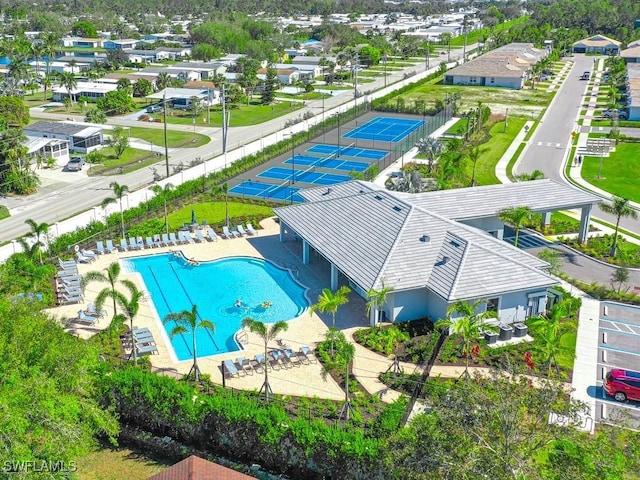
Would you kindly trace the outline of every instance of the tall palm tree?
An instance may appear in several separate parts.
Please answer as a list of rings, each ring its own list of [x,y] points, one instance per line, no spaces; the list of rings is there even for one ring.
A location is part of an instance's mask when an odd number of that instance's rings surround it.
[[[256,333],[264,342],[264,355],[266,360],[268,353],[268,343],[277,337],[280,332],[288,330],[288,324],[282,320],[274,323],[269,327],[262,322],[255,320],[250,317],[245,317],[242,322],[242,326],[249,329],[252,333]],[[260,391],[260,393],[264,392],[266,400],[269,401],[273,393],[268,380],[268,369],[265,363],[264,368],[265,379]]]
[[[115,197],[108,197],[104,199],[101,203],[102,208],[105,208],[109,205],[115,203],[119,203],[120,209],[121,219],[122,237],[125,238],[125,232],[123,212],[123,205],[122,198],[129,190],[128,186],[124,185],[121,185],[114,181],[110,183],[109,187],[113,190]]]
[[[167,196],[168,192],[175,190],[174,184],[168,183],[163,187],[157,184],[152,186],[151,189],[156,196],[162,196],[164,204],[164,216],[166,232],[168,235],[169,231],[168,225],[167,204]]]
[[[47,66],[47,75],[51,75],[51,64],[54,60],[56,55],[59,50],[60,44],[60,38],[57,34],[51,33],[46,33],[43,38],[42,42],[43,48],[43,53],[47,58],[46,62]]]
[[[447,319],[443,319],[437,322],[437,326],[447,328],[456,334],[460,335],[462,339],[465,358],[465,376],[469,376],[468,369],[471,350],[471,345],[480,337],[484,322],[487,318],[496,318],[497,314],[493,311],[478,311],[486,304],[486,300],[482,299],[471,303],[464,301],[457,301],[447,309]]]
[[[89,283],[95,281],[108,283],[110,285],[99,292],[96,300],[96,304],[103,305],[108,298],[111,298],[113,302],[113,315],[115,319],[117,308],[117,296],[118,294],[117,285],[119,281],[119,276],[121,272],[121,267],[118,261],[111,263],[104,271],[104,273],[99,271],[93,271],[86,273],[83,277],[83,282],[85,286]]]
[[[383,279],[381,282],[381,286],[379,290],[371,289],[367,293],[368,300],[367,305],[367,317],[371,314],[372,309],[376,311],[377,317],[374,321],[374,325],[378,325],[381,320],[382,309],[386,303],[388,294],[394,290],[393,287],[385,286]]]
[[[498,218],[504,223],[515,229],[515,235],[514,246],[518,246],[519,233],[526,220],[531,217],[533,211],[527,206],[521,206],[519,207],[509,207],[499,211],[498,214]]]
[[[47,93],[48,91],[52,86],[52,79],[50,75],[46,74],[42,79],[41,82],[44,90],[43,91],[43,99],[46,100]]]
[[[28,219],[24,222],[31,227],[31,231],[28,236],[33,237],[34,241],[31,245],[23,238],[19,240],[24,252],[29,254],[32,258],[37,251],[39,255],[39,260],[41,265],[43,264],[42,249],[45,245],[41,239],[43,235],[45,239],[49,229],[49,224],[45,223],[37,223],[32,219]]]
[[[417,140],[416,147],[419,153],[426,155],[428,160],[428,170],[430,174],[433,170],[434,163],[437,159],[444,151],[444,147],[442,143],[433,137],[428,137]]]
[[[336,329],[335,322],[336,314],[340,306],[348,302],[348,295],[351,291],[347,286],[343,285],[334,293],[328,288],[323,289],[321,294],[319,295],[317,303],[310,307],[310,314],[313,314],[316,310],[325,313],[330,313],[332,316],[332,328]],[[331,349],[331,355],[334,356],[334,345],[332,340]]]
[[[69,98],[73,103],[73,97],[72,99],[71,91],[77,87],[78,82],[76,77],[74,73],[70,72],[62,72],[58,74],[58,81],[60,85],[66,89]]]
[[[176,324],[171,330],[170,335],[173,339],[176,335],[190,334],[192,338],[193,365],[187,376],[190,377],[193,372],[195,382],[199,382],[201,373],[197,363],[197,337],[196,333],[198,329],[205,329],[214,334],[215,327],[212,321],[200,318],[197,311],[197,305],[193,304],[191,310],[185,310],[175,313],[169,313],[163,320],[164,325],[172,321]]]
[[[162,72],[158,74],[156,81],[156,86],[158,90],[162,90],[169,87],[170,86],[172,82],[171,78],[168,73],[164,72]]]
[[[628,199],[613,195],[611,203],[600,203],[600,207],[604,212],[616,216],[616,221],[613,241],[610,253],[612,257],[615,257],[617,253],[617,243],[620,219],[628,217],[636,220],[638,217],[637,213],[630,204]]]
[[[130,324],[130,331],[132,350],[132,356],[134,364],[137,364],[137,347],[135,337],[133,333],[134,327],[133,325],[134,319],[138,313],[140,304],[144,297],[144,293],[138,289],[132,281],[125,279],[120,282],[126,287],[129,292],[129,297],[120,291],[116,291],[115,294],[116,301],[123,311],[125,318],[129,320]],[[96,310],[100,311],[103,306],[99,296],[96,300]]]

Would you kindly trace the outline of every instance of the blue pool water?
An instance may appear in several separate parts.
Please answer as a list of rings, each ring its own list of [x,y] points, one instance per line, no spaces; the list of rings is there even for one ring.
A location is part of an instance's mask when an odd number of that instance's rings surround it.
[[[164,318],[168,313],[191,310],[193,304],[197,305],[200,318],[211,320],[215,326],[214,334],[200,328],[196,333],[198,357],[202,357],[241,350],[233,337],[240,328],[242,320],[247,317],[268,323],[282,320],[286,321],[300,316],[309,305],[305,288],[295,281],[288,270],[282,269],[267,261],[250,257],[235,257],[209,262],[203,262],[196,266],[189,266],[183,257],[169,253],[131,258],[123,260],[126,270],[140,273],[160,318]],[[178,361],[192,359],[192,334],[175,336],[171,341]],[[164,325],[168,335],[176,324],[171,322]],[[234,306],[238,298],[243,302],[243,307]],[[261,305],[267,300],[272,306],[265,308]]]

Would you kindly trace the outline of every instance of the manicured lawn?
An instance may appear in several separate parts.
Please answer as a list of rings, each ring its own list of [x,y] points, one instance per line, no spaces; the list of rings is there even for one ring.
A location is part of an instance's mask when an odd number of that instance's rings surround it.
[[[138,452],[135,452],[125,448],[114,448],[104,447],[77,459],[77,471],[76,475],[79,480],[120,480],[124,478],[131,480],[143,480],[165,469],[173,463],[163,464],[144,456]]]
[[[210,225],[224,224],[225,220],[225,202],[223,200],[210,203],[201,203],[190,205],[169,215],[168,220],[170,229],[177,229],[181,227],[186,223],[191,223],[191,210],[195,211],[197,221],[201,222],[205,219]],[[237,222],[233,219],[242,219],[255,217],[260,218],[265,218],[273,215],[273,208],[267,206],[238,202],[228,201],[230,224],[234,226]],[[257,228],[256,224],[252,225]]]
[[[373,77],[384,76],[384,70],[383,72],[375,71],[360,71],[362,72],[358,72],[358,77]],[[389,75],[389,73],[386,74]]]
[[[134,149],[130,147],[126,149],[121,158],[117,159],[112,155],[112,151],[109,147],[104,151],[108,158],[101,164],[92,165],[89,171],[89,176],[99,175],[103,173],[113,174],[118,173],[112,169],[122,168],[122,173],[127,173],[157,163],[161,158],[156,155],[156,153],[149,150]]]
[[[445,132],[446,134],[455,135],[464,135],[465,132],[467,127],[468,122],[468,118],[461,118],[452,126]]]
[[[10,215],[9,211],[7,207],[3,205],[0,205],[0,220],[10,217]]]
[[[230,127],[256,125],[304,108],[304,105],[298,102],[279,102],[272,105],[262,105],[257,101],[253,101],[248,106],[245,104],[238,104],[236,108],[230,108]],[[193,117],[192,113],[187,111],[170,109],[168,112],[167,122],[173,124],[180,124],[193,125]],[[222,115],[220,107],[211,108],[211,127],[222,127]],[[207,113],[205,110],[196,120],[196,124],[201,126],[206,125]],[[163,114],[153,114],[149,116],[158,119],[163,119]]]
[[[204,135],[190,132],[167,130],[167,139],[168,147],[173,148],[195,148],[209,143],[210,138]],[[138,138],[154,144],[164,146],[164,131],[159,129],[149,129],[138,127],[130,127],[131,137]]]
[[[638,178],[640,178],[640,144],[634,143],[619,143],[616,148],[616,151],[611,153],[609,157],[602,160],[602,178],[598,180],[597,176],[600,163],[600,156],[585,156],[583,161],[582,170],[582,177],[590,183],[595,186],[613,194],[623,197],[636,202],[640,202],[640,190],[638,187]]]
[[[520,117],[510,117],[506,131],[504,131],[504,122],[497,122],[490,130],[491,139],[487,142],[479,146],[483,149],[489,149],[482,154],[477,162],[476,169],[476,181],[478,185],[487,185],[500,183],[495,174],[495,166],[507,149],[513,140],[515,136],[523,127],[527,119]],[[473,166],[471,162],[467,162],[466,175],[471,179]]]

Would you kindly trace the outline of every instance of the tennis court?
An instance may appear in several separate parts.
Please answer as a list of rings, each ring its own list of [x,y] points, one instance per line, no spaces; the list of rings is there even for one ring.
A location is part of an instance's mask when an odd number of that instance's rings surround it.
[[[295,155],[295,157],[287,159],[284,163],[290,165],[306,167],[315,167],[346,171],[364,172],[370,165],[369,163],[353,161],[347,161],[331,157],[324,158],[318,157],[299,155]]]
[[[345,138],[379,141],[386,141],[395,143],[400,141],[423,125],[423,121],[389,117],[378,117],[364,124],[359,126],[342,136]]]
[[[339,147],[335,145],[325,144],[317,144],[307,150],[307,152],[316,153],[323,155],[329,155],[346,156],[377,161],[381,160],[388,155],[388,151],[361,148],[349,146],[347,147]]]
[[[297,193],[299,189],[297,188],[286,185],[276,185],[263,183],[249,180],[246,180],[241,183],[229,189],[229,193],[242,196],[258,197],[264,199],[273,199],[297,202],[301,202],[304,200]]]
[[[302,182],[323,185],[331,185],[337,183],[345,182],[351,180],[351,177],[342,175],[338,175],[318,172],[311,170],[300,171],[293,169],[278,167],[272,167],[257,175],[258,177],[267,178],[271,178],[284,181],[298,182]]]

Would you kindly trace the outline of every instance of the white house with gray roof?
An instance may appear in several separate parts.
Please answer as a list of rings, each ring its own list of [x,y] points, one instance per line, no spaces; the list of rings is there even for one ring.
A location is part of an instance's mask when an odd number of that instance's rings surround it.
[[[486,308],[495,309],[502,323],[514,323],[546,311],[548,289],[558,284],[558,280],[546,273],[547,263],[499,239],[503,227],[498,227],[497,212],[504,207],[527,205],[535,211],[546,212],[560,208],[581,207],[587,218],[598,197],[550,180],[531,182],[416,194],[402,194],[385,190],[374,184],[358,181],[299,191],[306,203],[274,209],[280,221],[280,237],[282,242],[293,236],[302,239],[302,263],[328,262],[330,266],[330,285],[333,290],[346,283],[365,299],[369,290],[379,290],[384,285],[393,288],[384,307],[385,317],[392,321],[404,321],[427,317],[435,321],[446,316],[447,308],[457,301],[486,300]],[[497,229],[492,236],[488,233],[485,226]]]

